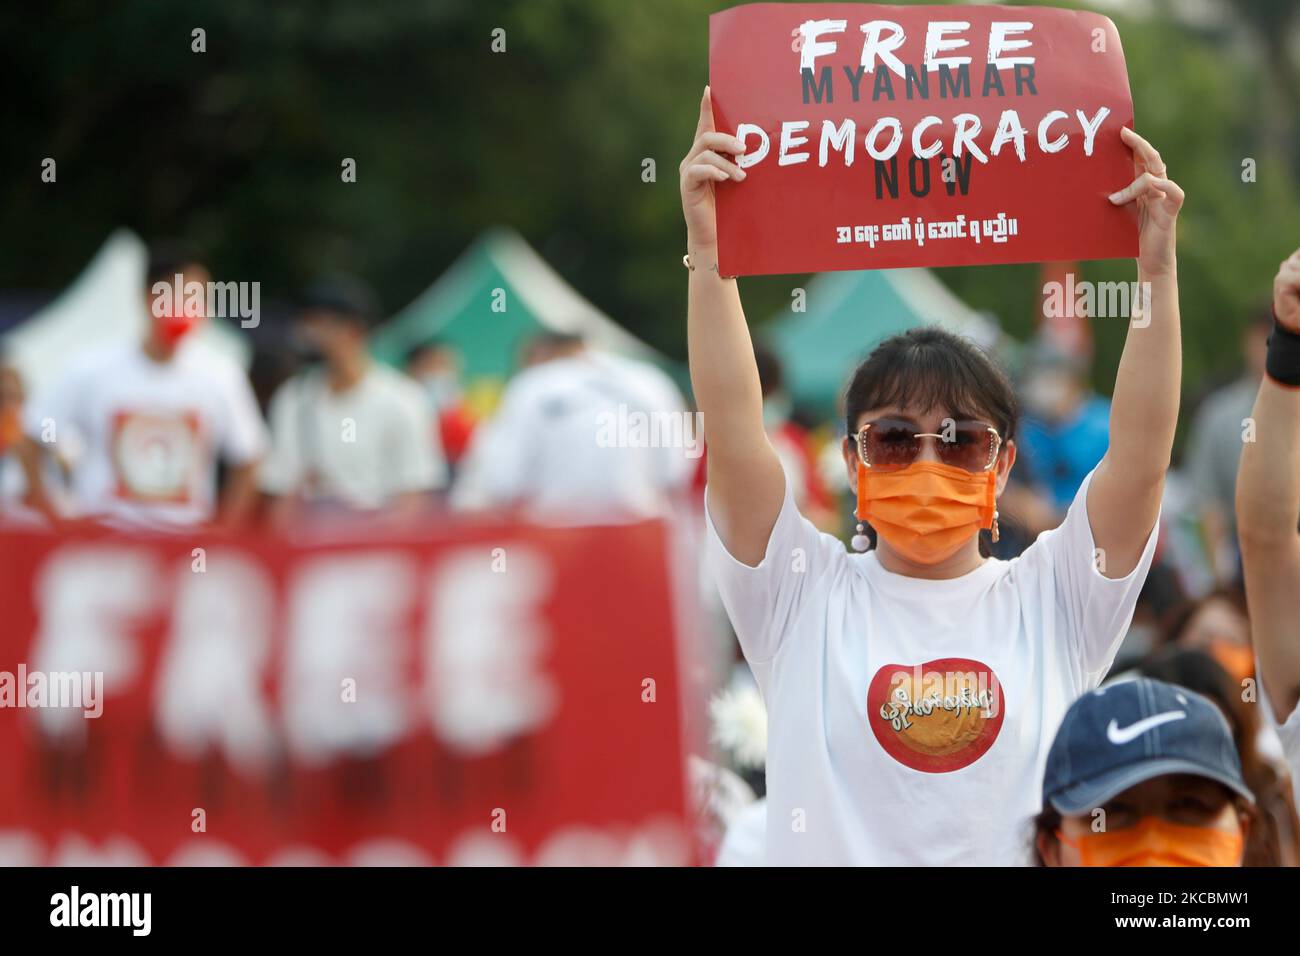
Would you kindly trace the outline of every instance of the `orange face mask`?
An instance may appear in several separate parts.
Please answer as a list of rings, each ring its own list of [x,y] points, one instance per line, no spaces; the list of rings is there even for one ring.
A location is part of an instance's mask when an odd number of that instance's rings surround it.
[[[0,453],[7,451],[10,446],[15,443],[21,432],[20,415],[17,407],[7,407],[0,410]]]
[[[1238,684],[1254,674],[1254,653],[1250,646],[1239,644],[1229,640],[1218,639],[1211,641],[1208,651]]]
[[[1082,865],[1088,867],[1234,867],[1241,865],[1244,840],[1240,831],[1231,832],[1213,828],[1172,824],[1158,817],[1143,817],[1134,827],[1098,833],[1090,832],[1072,841],[1059,830],[1055,833],[1060,841],[1078,850]]]
[[[868,522],[885,541],[905,558],[920,564],[935,564],[951,556],[973,535],[981,529],[991,529],[995,514],[996,469],[975,473],[938,462],[918,460],[898,471],[881,472],[868,468],[859,460],[857,472],[857,518]]]

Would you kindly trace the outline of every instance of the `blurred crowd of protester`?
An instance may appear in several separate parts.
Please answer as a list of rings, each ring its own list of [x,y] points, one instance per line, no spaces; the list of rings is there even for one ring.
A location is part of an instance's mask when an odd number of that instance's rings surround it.
[[[54,381],[27,395],[18,369],[0,357],[0,520],[68,526],[89,520],[119,528],[182,529],[207,524],[229,529],[261,524],[279,528],[393,525],[450,510],[517,512],[537,521],[623,521],[667,514],[674,498],[688,492],[697,463],[683,446],[614,431],[614,442],[597,440],[603,427],[640,415],[643,421],[677,415],[679,427],[694,427],[680,392],[667,374],[648,363],[596,351],[577,336],[546,332],[518,345],[518,368],[488,415],[465,399],[456,349],[435,340],[418,343],[399,370],[371,357],[369,335],[384,315],[373,292],[355,276],[326,275],[307,288],[296,304],[288,335],[256,355],[249,373],[213,351],[194,347],[193,331],[206,319],[196,310],[156,308],[155,282],[207,285],[211,277],[195,251],[177,242],[154,245],[141,288],[140,308],[148,317],[144,337],[73,355]]]
[[[487,511],[558,523],[633,520],[665,514],[684,501],[699,509],[706,477],[701,431],[671,377],[652,364],[598,351],[576,336],[548,332],[517,344],[517,370],[491,405],[468,399],[457,350],[438,340],[419,342],[399,370],[372,358],[368,337],[384,315],[372,291],[354,276],[322,276],[300,296],[285,335],[258,351],[248,374],[216,353],[191,346],[201,315],[156,314],[155,282],[210,280],[198,254],[183,244],[161,243],[152,248],[139,306],[148,319],[144,338],[72,355],[58,378],[33,395],[0,352],[0,520],[65,524],[92,519],[123,527],[173,528],[267,524],[281,529],[339,523],[392,524],[449,511]],[[1264,308],[1242,330],[1240,376],[1192,404],[1185,456],[1170,472],[1157,554],[1116,667],[1133,666],[1175,633],[1212,656],[1236,680],[1249,676],[1251,657],[1233,518],[1236,470],[1260,378],[1271,314]],[[1089,389],[1089,358],[1041,337],[1004,363],[1015,369],[1024,412],[1016,466],[1000,504],[1002,533],[993,553],[1012,559],[1042,532],[1057,526],[1080,484],[1108,447],[1109,402]],[[842,426],[802,416],[785,387],[780,356],[760,344],[755,347],[768,434],[790,477],[798,507],[818,528],[843,536],[851,529],[853,500],[841,459]],[[678,429],[599,438],[603,429],[640,414],[643,420],[679,417]]]
[[[519,345],[517,368],[488,415],[467,399],[456,349],[437,341],[420,342],[397,370],[371,357],[369,335],[383,314],[373,293],[353,276],[323,276],[300,297],[284,347],[257,356],[249,374],[217,354],[190,347],[201,314],[157,313],[151,291],[156,281],[209,281],[199,257],[184,245],[162,244],[152,250],[139,305],[149,317],[144,338],[72,356],[59,377],[33,395],[0,352],[0,521],[68,526],[88,519],[124,528],[244,527],[260,524],[286,529],[344,523],[394,524],[449,511],[500,511],[544,522],[605,522],[666,515],[677,504],[702,502],[706,457],[688,453],[702,438],[673,379],[649,363],[597,351],[575,336],[547,332]],[[1260,799],[1262,823],[1253,833],[1247,862],[1300,863],[1300,831],[1276,734],[1236,690],[1253,677],[1254,662],[1233,519],[1236,472],[1263,366],[1271,315],[1263,309],[1242,332],[1241,376],[1194,402],[1185,454],[1170,472],[1157,555],[1112,673],[1138,673],[1196,689],[1218,703],[1234,732],[1248,783]],[[1108,447],[1109,402],[1089,389],[1089,360],[1040,340],[1026,348],[1017,376],[1025,415],[1015,472],[1000,503],[1003,530],[995,556],[1012,559],[1042,532],[1058,525],[1077,489]],[[806,419],[789,399],[778,355],[756,346],[766,425],[802,512],[824,531],[843,536],[851,526],[853,501],[842,462],[840,424]],[[721,722],[757,728],[762,722],[751,675],[734,647],[719,681],[729,696]],[[615,433],[615,442],[597,440],[602,428],[637,415],[682,417],[676,443]],[[731,800],[739,825],[725,854],[743,861],[763,814],[744,797]],[[723,759],[761,802],[763,776],[760,742],[741,760]],[[723,738],[744,740],[759,732],[722,727]]]
[[[698,425],[670,376],[652,364],[591,349],[580,337],[548,332],[518,344],[517,369],[491,408],[467,399],[456,349],[435,339],[416,344],[399,370],[372,358],[368,336],[384,315],[372,291],[352,276],[324,276],[305,291],[276,347],[259,351],[248,374],[214,352],[192,347],[192,332],[204,319],[178,306],[159,315],[152,289],[158,281],[209,282],[210,275],[193,249],[174,242],[152,248],[139,306],[148,317],[144,338],[72,355],[57,380],[28,395],[18,370],[0,358],[0,520],[66,523],[90,519],[125,527],[180,528],[209,523],[233,528],[259,522],[283,528],[336,521],[391,522],[448,510],[509,512],[544,521],[618,521],[666,514],[676,501],[701,502],[705,472]],[[1233,517],[1236,472],[1262,370],[1271,314],[1266,307],[1243,325],[1240,376],[1191,403],[1185,453],[1170,474],[1157,555],[1118,664],[1131,664],[1156,648],[1161,635],[1184,628],[1236,679],[1246,675],[1250,662]],[[1000,504],[1002,533],[993,553],[1010,559],[1059,521],[1080,484],[1108,447],[1109,402],[1089,389],[1089,359],[1040,337],[1014,362],[1024,414],[1016,466]],[[820,529],[843,536],[851,526],[853,500],[842,464],[840,425],[803,417],[784,386],[780,356],[758,344],[756,354],[768,433],[790,477],[798,506]],[[597,440],[602,428],[639,414],[646,419],[680,416],[675,442],[616,432],[614,442]]]

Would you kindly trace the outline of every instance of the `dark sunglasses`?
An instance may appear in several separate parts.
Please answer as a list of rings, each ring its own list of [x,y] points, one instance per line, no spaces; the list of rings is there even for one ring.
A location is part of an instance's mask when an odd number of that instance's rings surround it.
[[[920,456],[923,439],[934,439],[938,461],[975,473],[987,471],[993,467],[1000,451],[1001,437],[994,427],[984,422],[969,420],[946,420],[942,431],[938,433],[918,433],[916,424],[903,419],[881,418],[866,424],[856,433],[850,436],[855,442],[859,458],[866,467],[881,471],[899,470],[912,464]]]

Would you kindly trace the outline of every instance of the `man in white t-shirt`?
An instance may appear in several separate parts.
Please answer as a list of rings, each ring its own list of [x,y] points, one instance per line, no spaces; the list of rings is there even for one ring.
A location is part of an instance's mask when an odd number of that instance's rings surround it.
[[[649,364],[590,349],[574,336],[549,336],[540,361],[521,371],[507,386],[495,416],[477,429],[452,498],[457,508],[519,507],[541,520],[622,521],[665,515],[672,496],[688,482],[694,460],[699,457],[702,437],[696,433],[679,391],[666,374]]]
[[[275,498],[274,518],[283,525],[307,514],[354,513],[409,515],[428,506],[431,492],[446,485],[448,471],[429,409],[419,385],[403,374],[370,358],[366,335],[380,314],[372,293],[355,278],[340,276],[318,281],[308,293],[296,323],[296,332],[321,361],[283,384],[269,403],[272,447],[261,473],[261,490]]]
[[[1282,263],[1274,283],[1274,330],[1270,336],[1264,374],[1253,411],[1254,441],[1244,442],[1236,485],[1236,515],[1257,669],[1267,694],[1258,697],[1269,702],[1265,715],[1275,723],[1292,776],[1294,793],[1300,796],[1300,616],[1297,612],[1297,595],[1300,591],[1300,536],[1296,533],[1300,512],[1300,253],[1299,249]]]
[[[238,366],[195,346],[190,333],[204,318],[196,300],[156,310],[155,283],[173,284],[179,275],[182,289],[208,288],[209,273],[186,248],[155,247],[147,270],[143,304],[151,313],[145,341],[112,346],[75,357],[58,380],[29,399],[23,414],[24,438],[18,447],[31,505],[54,521],[64,517],[46,484],[44,462],[48,453],[74,448],[71,495],[76,516],[97,519],[119,527],[177,528],[212,521],[216,513],[216,477],[219,458],[227,464],[221,512],[222,523],[233,525],[246,520],[256,499],[255,468],[265,446],[265,429],[248,381]]]

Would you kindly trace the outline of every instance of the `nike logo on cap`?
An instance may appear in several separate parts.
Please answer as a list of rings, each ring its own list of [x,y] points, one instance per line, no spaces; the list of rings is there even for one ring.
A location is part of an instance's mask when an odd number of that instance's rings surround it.
[[[1107,728],[1107,736],[1110,742],[1115,745],[1125,745],[1150,730],[1162,724],[1177,720],[1184,719],[1187,714],[1183,711],[1173,711],[1159,714],[1138,721],[1125,728],[1119,728],[1117,720],[1112,719]]]

